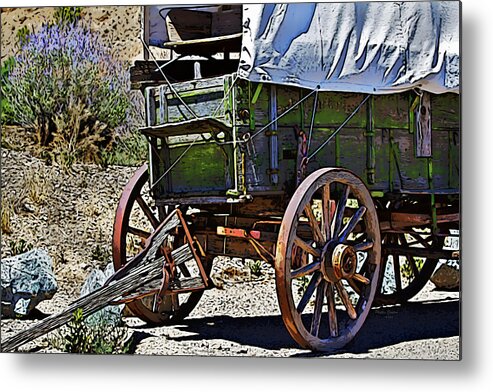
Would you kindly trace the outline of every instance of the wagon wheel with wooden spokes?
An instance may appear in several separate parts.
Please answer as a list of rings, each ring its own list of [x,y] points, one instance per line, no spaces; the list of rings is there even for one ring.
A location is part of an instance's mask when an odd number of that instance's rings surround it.
[[[290,334],[301,346],[314,350],[324,351],[343,347],[357,334],[367,317],[378,286],[380,262],[381,242],[378,220],[374,204],[369,192],[361,180],[348,170],[336,168],[319,169],[306,178],[293,195],[283,218],[278,239],[275,264],[277,293],[283,320]],[[356,281],[363,287],[358,293],[352,288]]]
[[[149,175],[147,165],[142,165],[129,181],[123,191],[119,202],[115,219],[113,237],[113,262],[116,270],[122,268],[129,260],[143,249],[145,241],[164,219],[165,212],[158,213],[157,208],[153,208],[148,183]],[[193,292],[167,295],[155,312],[154,309],[154,296],[138,299],[127,304],[128,308],[143,321],[157,325],[170,324],[183,319],[192,311],[202,296],[203,290]],[[168,245],[173,249],[184,243],[179,231]],[[206,257],[202,259],[202,264],[207,274],[209,273],[212,263],[210,259]],[[186,266],[180,265],[178,273],[188,278],[191,273]]]
[[[377,292],[374,303],[378,305],[392,305],[406,302],[419,293],[431,277],[437,265],[439,258],[432,255],[434,250],[440,251],[444,245],[444,237],[437,237],[425,232],[409,230],[410,231],[399,233],[393,233],[391,232],[382,234],[382,251],[383,255],[382,262],[380,290]]]

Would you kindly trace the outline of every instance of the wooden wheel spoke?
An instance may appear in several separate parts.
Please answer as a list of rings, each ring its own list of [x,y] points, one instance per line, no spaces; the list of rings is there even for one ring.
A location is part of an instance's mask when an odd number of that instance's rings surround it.
[[[308,219],[308,221],[313,233],[315,241],[320,244],[324,243],[324,237],[322,233],[319,225],[313,213],[312,209],[310,205],[306,205],[308,206],[305,206],[304,211]]]
[[[338,326],[336,310],[335,306],[334,289],[334,283],[328,283],[326,290],[326,294],[328,306],[329,328],[331,337],[338,337]]]
[[[317,288],[313,315],[310,329],[310,333],[315,336],[318,336],[320,326],[320,322],[322,313],[323,302],[324,298],[326,282],[322,281]]]
[[[349,190],[349,186],[346,186],[340,199],[338,202],[336,212],[335,218],[332,223],[332,233],[333,237],[336,237],[340,231],[341,230],[344,214],[345,209],[349,194],[350,188]]]
[[[331,238],[331,221],[332,217],[331,217],[330,194],[330,184],[328,184],[323,187],[322,198],[322,225],[325,241],[329,241]]]
[[[146,202],[146,194],[144,190],[149,181],[149,173],[147,165],[143,165],[136,172],[125,186],[118,204],[114,225],[112,246],[113,250],[113,262],[116,271],[126,265],[131,255],[127,255],[127,248],[137,240],[143,243],[152,235],[153,230],[159,226],[161,215],[157,215],[151,205]],[[134,300],[128,303],[128,307],[137,317],[146,322],[158,325],[175,322],[185,318],[194,308],[202,295],[203,290],[191,292],[185,295],[181,294],[166,295],[159,307],[155,296],[136,296]],[[182,238],[173,236],[165,244],[172,249],[178,249],[182,243]],[[206,275],[210,273],[212,265],[210,258],[203,258],[203,265]],[[184,263],[177,265],[177,269],[184,276],[191,275]],[[136,213],[144,220],[145,226],[140,226],[133,222]],[[172,211],[166,212],[164,208],[159,210],[165,215]],[[153,287],[149,283],[149,288]]]
[[[159,222],[150,208],[140,195],[138,195],[136,199],[137,202],[143,212],[151,224],[153,228],[157,228],[159,226]]]
[[[361,206],[355,213],[351,218],[344,228],[340,236],[339,241],[344,242],[352,231],[354,230],[357,224],[363,216],[367,210],[365,206]]]
[[[353,320],[357,318],[357,313],[353,306],[351,302],[348,294],[346,290],[342,284],[341,281],[339,281],[335,283],[335,284],[340,297],[344,305],[349,316]]]
[[[190,271],[184,263],[180,264],[179,263],[178,267],[182,273],[184,277],[191,277]]]
[[[360,274],[356,273],[357,274],[354,274],[352,278],[357,281],[362,283],[366,285],[370,284],[370,279]]]
[[[318,286],[322,279],[322,275],[319,273],[315,273],[312,277],[297,307],[297,311],[300,315],[303,312],[317,286]]]
[[[402,286],[400,268],[399,255],[393,254],[392,253],[393,263],[394,275],[396,286],[396,290],[398,291],[402,290]]]
[[[412,238],[415,242],[410,242],[406,239],[404,234],[401,234],[404,239],[403,245],[407,246],[420,244],[425,248],[429,248],[433,246],[428,241],[432,240],[431,236],[424,239],[421,235],[417,234],[408,233]]]
[[[292,271],[291,274],[291,278],[293,279],[301,277],[306,275],[311,274],[320,269],[322,263],[318,262],[313,262],[297,269]]]
[[[313,247],[297,236],[295,236],[294,239],[294,244],[304,251],[305,252],[310,254],[316,258],[319,259],[321,254],[319,250]]]
[[[362,251],[364,251],[372,249],[374,245],[373,241],[369,240],[371,241],[367,241],[354,245],[353,248],[355,252]]]
[[[132,234],[137,236],[143,239],[147,239],[151,234],[151,233],[144,230],[129,226],[127,231],[128,231],[129,234]]]
[[[178,294],[171,294],[172,309],[174,313],[175,312],[178,311],[180,307],[179,299]]]
[[[291,197],[279,227],[275,260],[277,295],[283,321],[289,332],[299,345],[306,348],[323,351],[341,348],[355,337],[368,315],[380,283],[381,235],[375,202],[363,181],[349,170],[335,167],[319,169],[307,176]],[[341,233],[346,242],[340,242]],[[324,264],[333,262],[332,268]]]

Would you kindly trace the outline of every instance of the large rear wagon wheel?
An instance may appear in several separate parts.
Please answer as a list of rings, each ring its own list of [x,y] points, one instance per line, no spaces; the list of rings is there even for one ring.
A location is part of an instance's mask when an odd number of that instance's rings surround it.
[[[432,235],[417,231],[410,231],[405,233],[384,233],[382,236],[382,251],[383,255],[382,262],[380,290],[377,292],[374,303],[377,305],[388,305],[401,304],[407,302],[421,291],[431,277],[438,263],[439,259],[435,257],[426,257],[426,252],[423,254],[425,250],[433,251],[442,249],[444,245],[444,237],[436,237]]]
[[[147,164],[139,168],[124,188],[117,209],[114,226],[113,237],[113,263],[116,271],[121,268],[133,257],[143,249],[145,241],[165,218],[164,213],[159,214],[157,209],[152,206],[148,183],[149,178]],[[132,313],[145,322],[156,325],[172,324],[185,318],[195,307],[203,294],[203,290],[189,293],[174,294],[166,296],[157,311],[153,310],[154,295],[136,300],[127,304]],[[207,275],[211,269],[212,260],[206,257],[202,262]],[[181,239],[178,234],[170,245],[178,246],[182,243]],[[185,276],[189,275],[189,271],[185,269],[179,272]]]
[[[348,170],[336,168],[319,169],[305,179],[295,192],[284,215],[278,239],[275,264],[277,293],[283,320],[290,334],[302,347],[319,351],[326,351],[343,347],[349,343],[361,328],[370,310],[379,282],[381,242],[377,213],[370,194],[361,180]],[[358,293],[352,288],[357,283],[363,286]]]

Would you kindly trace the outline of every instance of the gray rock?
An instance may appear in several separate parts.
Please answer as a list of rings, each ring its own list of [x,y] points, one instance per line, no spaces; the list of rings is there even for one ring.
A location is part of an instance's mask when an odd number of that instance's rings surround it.
[[[447,264],[443,264],[439,267],[438,267],[430,279],[432,283],[434,283],[437,289],[457,291],[460,289],[460,270],[451,266]]]
[[[118,326],[121,322],[122,312],[124,305],[119,305],[115,306],[111,305],[106,307],[99,311],[87,317],[86,320],[87,324],[94,326]],[[83,285],[80,295],[82,297],[94,291],[102,286],[110,276],[114,274],[114,267],[112,263],[109,263],[106,267],[104,271],[97,269],[93,270],[89,275]]]
[[[47,251],[43,249],[33,249],[31,251],[2,260],[1,265],[1,312],[4,317],[22,317],[26,316],[35,308],[37,304],[44,300],[51,299],[58,289],[52,266],[52,260]]]

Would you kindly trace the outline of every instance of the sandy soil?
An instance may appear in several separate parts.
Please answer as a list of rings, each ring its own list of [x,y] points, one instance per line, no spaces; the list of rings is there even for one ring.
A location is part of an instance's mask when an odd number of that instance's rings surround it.
[[[2,149],[2,195],[4,201],[13,202],[17,206],[12,217],[12,233],[2,235],[2,257],[9,255],[12,241],[23,239],[33,244],[47,248],[54,259],[55,272],[59,285],[59,290],[52,300],[41,303],[38,307],[41,313],[28,320],[1,320],[2,340],[38,322],[43,315],[59,312],[78,297],[83,282],[93,268],[100,268],[110,261],[110,249],[113,219],[120,192],[136,168],[120,167],[101,168],[95,165],[76,165],[69,174],[54,166],[49,166],[25,152]],[[316,355],[299,349],[284,327],[277,302],[273,268],[263,264],[261,277],[255,277],[240,259],[216,258],[212,273],[219,287],[206,292],[198,305],[186,320],[175,326],[151,327],[134,317],[124,317],[124,322],[129,328],[133,341],[131,352],[137,354],[158,355],[261,356],[265,357],[310,356]],[[410,304],[373,309],[364,326],[354,341],[343,351],[329,356],[355,358],[394,358],[459,359],[459,293],[437,292],[431,282]],[[47,338],[43,337],[22,347],[20,351],[39,352],[58,352],[49,346]]]

